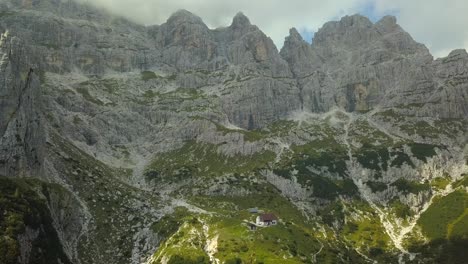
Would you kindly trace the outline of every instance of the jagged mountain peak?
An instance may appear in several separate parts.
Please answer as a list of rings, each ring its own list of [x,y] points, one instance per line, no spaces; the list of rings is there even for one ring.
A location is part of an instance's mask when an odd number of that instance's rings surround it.
[[[251,23],[248,17],[242,12],[238,12],[234,17],[231,26],[231,28],[243,28],[251,26]]]
[[[397,25],[397,18],[395,16],[391,15],[387,15],[383,17],[375,24],[390,25],[388,26],[393,25]]]
[[[314,37],[313,45],[322,46],[348,44],[357,45],[361,45],[363,41],[368,42],[378,38],[380,34],[375,30],[374,25],[368,18],[357,14],[356,15],[343,17],[340,21],[333,21],[325,23],[316,33]]]
[[[332,31],[340,29],[361,28],[370,28],[374,25],[373,24],[368,18],[362,15],[358,14],[353,14],[355,15],[349,15],[343,16],[340,20],[336,21],[330,21],[325,23],[319,30],[320,31]]]
[[[320,45],[327,46],[332,44],[335,45],[339,44],[345,41],[350,38],[354,38],[352,42],[360,41],[366,37],[370,37],[368,33],[372,33],[372,23],[367,19],[361,16],[353,16],[351,17],[347,16],[338,21],[333,21],[325,23],[316,33],[314,37],[313,45],[316,46]],[[367,25],[364,28],[363,25]]]
[[[456,49],[452,51],[451,51],[447,57],[450,58],[458,57],[461,58],[468,58],[468,54],[466,50],[467,49]]]
[[[292,41],[304,41],[303,37],[301,35],[295,27],[294,27],[289,30],[289,37],[288,35],[287,40]]]
[[[417,42],[402,28],[398,25],[395,16],[386,16],[374,24],[366,17],[357,14],[357,15],[343,17],[340,21],[334,21],[326,23],[323,27],[318,30],[314,37],[312,46],[318,48],[323,49],[327,56],[334,57],[342,52],[360,50],[362,54],[371,54],[378,50],[381,55],[373,55],[366,59],[367,63],[373,63],[380,60],[386,60],[393,56],[398,56],[417,55],[424,63],[432,61],[432,57],[427,49],[424,45]],[[388,53],[384,56],[381,54]]]
[[[293,63],[296,61],[302,59],[299,57],[304,57],[304,54],[299,55],[300,51],[305,51],[307,52],[311,50],[311,46],[306,42],[295,27],[294,27],[289,30],[289,34],[285,39],[284,44],[280,52],[280,54],[285,60],[291,62],[289,63]],[[311,58],[306,58],[307,60]]]
[[[167,21],[168,24],[175,24],[186,23],[201,24],[205,25],[205,24],[201,18],[191,12],[184,9],[179,9],[170,16]]]
[[[352,15],[342,17],[340,21],[338,23],[341,25],[339,26],[348,27],[371,27],[373,24],[367,17],[360,14],[356,14]]]

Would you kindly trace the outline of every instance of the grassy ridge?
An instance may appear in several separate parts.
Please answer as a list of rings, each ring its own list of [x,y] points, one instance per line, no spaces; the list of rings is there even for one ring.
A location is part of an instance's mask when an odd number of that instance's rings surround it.
[[[436,198],[433,203],[426,212],[424,212],[418,222],[418,223],[422,228],[423,233],[432,240],[441,239],[450,239],[456,237],[467,238],[468,234],[468,225],[466,225],[468,216],[468,194],[461,189],[441,198]]]
[[[218,152],[218,146],[211,144],[203,144],[192,141],[188,141],[182,148],[157,156],[147,169],[146,176],[148,180],[160,180],[177,181],[189,177],[218,176],[231,173],[246,173],[253,172],[264,167],[275,158],[275,154],[270,151],[264,151],[255,155],[251,156],[236,155],[231,157],[226,156]]]
[[[363,258],[356,252],[340,244],[331,237],[325,238],[323,233],[318,228],[315,220],[307,220],[289,201],[273,191],[257,195],[232,197],[194,197],[190,199],[191,203],[210,211],[211,215],[189,213],[182,209],[177,209],[172,220],[168,221],[171,230],[176,230],[155,255],[159,257],[154,263],[158,263],[164,258],[169,259],[169,263],[205,263],[208,255],[204,253],[205,243],[214,238],[217,242],[217,250],[213,255],[223,263],[310,263],[313,259],[321,263],[364,263]],[[281,220],[277,226],[265,228],[260,228],[256,231],[250,231],[244,221],[254,222],[257,214],[248,213],[247,208],[258,206],[260,210],[275,213]],[[169,228],[167,223],[159,227]]]

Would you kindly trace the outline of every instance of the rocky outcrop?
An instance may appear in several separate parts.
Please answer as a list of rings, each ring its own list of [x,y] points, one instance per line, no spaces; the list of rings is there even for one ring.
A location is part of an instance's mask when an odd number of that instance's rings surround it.
[[[164,25],[151,27],[149,32],[153,37],[156,43],[156,46],[162,48],[161,57],[162,61],[180,70],[195,69],[209,69],[214,70],[210,64],[217,56],[216,50],[217,46],[209,29],[203,22],[201,18],[185,10],[179,10],[170,17]]]
[[[41,176],[43,167],[44,157],[44,131],[40,111],[40,82],[34,68],[31,68],[27,60],[25,48],[22,42],[17,38],[10,35],[8,31],[1,35],[0,46],[0,54],[1,58],[0,65],[1,72],[0,79],[0,136],[0,175],[11,177],[20,176]]]
[[[256,26],[252,25],[247,17],[241,13],[237,14],[229,27],[210,30],[200,18],[185,10],[180,10],[170,17],[167,22],[160,26],[151,27],[148,32],[154,39],[161,52],[161,61],[178,69],[178,79],[185,87],[196,88],[209,85],[206,75],[196,82],[187,71],[197,70],[202,72],[223,71],[223,77],[217,81],[224,84],[228,92],[222,99],[223,109],[231,122],[245,128],[252,129],[264,126],[270,122],[286,116],[295,109],[299,101],[299,95],[286,62],[280,57],[276,48],[271,39],[262,32]],[[262,100],[266,95],[270,100]]]
[[[343,18],[339,21],[326,23],[315,35],[312,46],[304,42],[293,28],[281,52],[282,56],[287,60],[298,79],[304,109],[314,112],[327,111],[335,106],[350,111],[368,111],[376,108],[403,107],[412,109],[405,114],[416,114],[422,116],[434,116],[460,118],[466,117],[466,89],[457,85],[452,89],[448,87],[448,81],[441,81],[440,78],[463,78],[463,58],[457,50],[447,58],[438,60],[433,62],[432,57],[425,46],[414,41],[396,22],[395,17],[387,16],[374,24],[366,18],[358,15]],[[442,73],[443,69],[452,73]],[[425,109],[419,109],[423,104]],[[452,63],[443,63],[451,60]],[[459,63],[453,63],[453,59]],[[441,97],[445,99],[435,99]]]
[[[73,1],[60,1],[43,0],[39,1],[33,1],[33,5],[19,4],[3,11],[0,27],[3,33],[7,30],[13,35],[23,40],[27,48],[27,55],[30,63],[41,70],[59,73],[64,73],[78,70],[85,74],[102,75],[110,71],[130,71],[134,69],[143,69],[155,61],[158,56],[146,34],[146,28],[123,19],[117,19],[103,11],[98,10],[87,5],[78,4]]]
[[[422,108],[421,112],[431,116],[437,116],[443,118],[466,118],[468,115],[468,57],[466,50],[454,50],[445,58],[439,59],[433,62],[434,71],[436,86],[436,90],[426,104]]]
[[[433,88],[427,84],[432,82],[427,69],[433,59],[426,48],[415,41],[397,25],[394,17],[385,17],[374,24],[360,14],[343,18],[339,21],[326,23],[315,35],[312,45],[309,45],[299,38],[293,29],[287,39],[281,53],[289,63],[298,78],[298,86],[302,87],[302,97],[304,104],[304,109],[314,112],[325,112],[334,107],[345,109],[350,112],[357,111],[368,111],[378,106],[390,107],[405,103],[405,100],[426,100],[419,95]],[[426,79],[424,84],[418,79]]]

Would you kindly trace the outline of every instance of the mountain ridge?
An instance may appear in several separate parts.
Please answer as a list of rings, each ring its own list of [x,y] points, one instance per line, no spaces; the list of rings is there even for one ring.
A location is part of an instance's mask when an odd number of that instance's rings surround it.
[[[343,107],[350,111],[357,109],[366,111],[383,101],[391,102],[391,98],[382,98],[383,91],[370,92],[366,84],[373,83],[373,79],[389,79],[387,83],[380,83],[373,85],[390,86],[386,90],[397,87],[396,83],[403,73],[395,73],[399,76],[374,77],[382,67],[369,67],[369,72],[358,73],[354,70],[347,74],[359,74],[365,76],[359,77],[355,76],[353,82],[361,88],[365,87],[364,91],[351,88],[337,87],[337,84],[320,81],[323,77],[315,76],[311,79],[309,75],[317,71],[319,75],[327,74],[327,68],[342,69],[345,65],[354,66],[365,66],[380,65],[388,61],[405,59],[414,60],[402,71],[419,71],[414,73],[426,79],[425,89],[430,93],[437,93],[435,78],[427,75],[434,75],[433,70],[427,70],[428,65],[436,64],[429,52],[423,45],[417,43],[397,25],[395,18],[385,17],[374,24],[360,15],[348,16],[338,21],[326,23],[317,33],[316,40],[313,44],[302,43],[304,56],[299,57],[287,52],[289,41],[279,52],[271,40],[260,30],[251,24],[245,16],[239,20],[248,21],[240,29],[236,29],[236,16],[231,25],[225,28],[209,29],[200,18],[187,11],[176,13],[163,25],[138,28],[132,34],[143,34],[137,38],[146,38],[146,33],[137,31],[147,28],[157,43],[156,47],[146,40],[130,49],[136,49],[130,57],[127,49],[120,49],[118,57],[113,58],[110,64],[100,56],[95,55],[93,67],[88,69],[84,62],[91,60],[84,54],[76,54],[83,59],[76,62],[68,58],[70,66],[62,65],[60,71],[70,67],[77,67],[86,72],[91,70],[94,74],[102,74],[106,71],[128,71],[132,69],[146,69],[157,67],[159,60],[174,67],[176,71],[184,71],[192,69],[215,70],[232,65],[246,65],[259,63],[260,68],[255,66],[256,71],[264,67],[263,73],[274,78],[290,77],[293,81],[298,82],[295,93],[303,93],[299,97],[311,97],[304,107],[298,100],[291,98],[298,107],[287,107],[273,115],[283,116],[296,108],[309,110],[313,112],[327,111],[334,106]],[[458,117],[467,116],[461,102],[450,108],[456,111],[448,112],[443,109],[431,109],[423,111],[422,115],[432,115],[435,111],[447,117]],[[231,113],[230,117],[236,125],[246,128],[248,121],[245,117],[239,119]],[[177,17],[197,22],[193,24],[176,25],[171,22]],[[321,36],[349,36],[347,40],[333,39],[333,46],[326,43],[326,38]],[[317,82],[321,85],[327,86],[324,91],[317,90],[317,83],[310,87],[301,83],[306,75],[306,82]],[[262,127],[270,118],[264,121],[262,117],[253,116],[254,127]],[[412,83],[408,79],[402,88],[411,90],[422,84]],[[459,90],[456,98],[466,98],[465,90]],[[104,40],[98,46],[109,49],[111,44]],[[45,63],[44,67],[54,69],[56,62]],[[359,47],[372,47],[373,50],[359,50]],[[197,83],[188,83],[188,87],[197,87]],[[363,45],[353,38],[369,43]],[[336,60],[347,57],[348,62]],[[420,98],[416,103],[423,103],[425,99]],[[346,30],[346,34],[334,31]],[[356,57],[363,53],[368,57]],[[356,98],[358,94],[368,98]],[[359,34],[360,27],[366,30]],[[358,31],[352,32],[353,27]],[[285,60],[290,62],[288,67]],[[350,59],[355,62],[349,64]],[[340,76],[333,76],[335,80]],[[57,54],[60,59],[63,55]],[[383,36],[380,32],[386,32]],[[325,94],[332,90],[331,94]],[[435,94],[431,97],[439,96]]]

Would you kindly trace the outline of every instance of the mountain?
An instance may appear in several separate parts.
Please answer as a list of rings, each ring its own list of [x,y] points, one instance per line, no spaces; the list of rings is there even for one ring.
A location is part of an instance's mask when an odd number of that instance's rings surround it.
[[[229,27],[209,29],[198,16],[184,10],[177,11],[163,25],[143,26],[87,4],[66,0],[5,1],[0,2],[0,206],[0,263],[412,263],[462,263],[466,260],[468,183],[468,53],[464,50],[455,50],[446,57],[434,60],[426,47],[416,41],[398,25],[394,17],[388,16],[375,23],[360,15],[347,16],[338,21],[328,22],[316,33],[312,45],[305,42],[294,27],[280,52],[270,39],[242,13],[237,13]],[[258,216],[248,208],[271,213],[279,218],[279,224],[251,231],[247,226]]]

